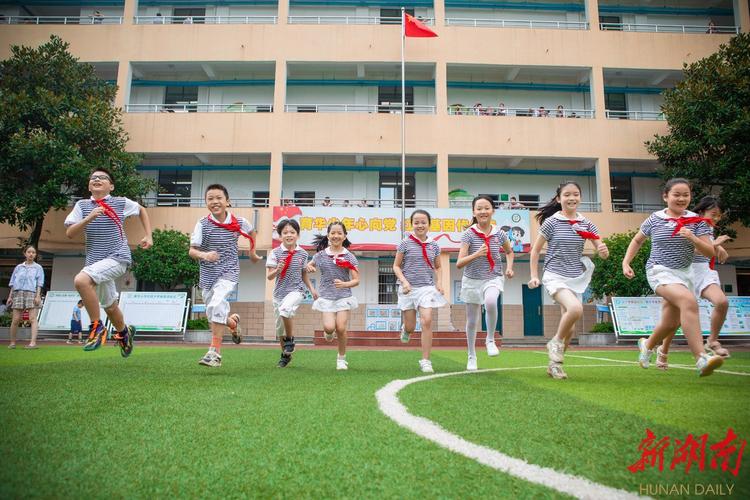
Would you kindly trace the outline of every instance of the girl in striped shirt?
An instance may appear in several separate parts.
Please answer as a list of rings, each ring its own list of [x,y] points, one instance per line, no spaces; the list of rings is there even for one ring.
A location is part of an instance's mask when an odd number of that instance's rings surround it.
[[[427,235],[431,221],[431,215],[426,210],[415,210],[410,216],[413,232],[399,244],[393,266],[394,273],[399,281],[398,304],[402,312],[402,325],[401,341],[408,344],[410,335],[416,329],[416,314],[418,309],[421,322],[421,330],[422,358],[419,363],[421,371],[425,373],[433,373],[430,357],[432,346],[432,310],[447,304],[441,284],[442,274],[439,257],[440,246]],[[437,283],[433,277],[437,273]]]
[[[283,368],[287,366],[291,360],[295,347],[293,332],[293,317],[304,298],[305,288],[309,289],[314,299],[318,299],[318,294],[312,286],[306,268],[308,257],[307,252],[297,244],[300,233],[300,227],[297,221],[290,219],[283,219],[278,224],[276,230],[283,244],[269,252],[266,265],[268,280],[276,279],[273,297],[276,335],[279,340],[282,352],[277,366]]]
[[[696,297],[702,297],[712,302],[713,308],[711,315],[710,333],[705,346],[706,350],[725,359],[730,357],[730,352],[719,343],[718,338],[721,329],[726,319],[728,308],[728,300],[721,288],[718,272],[714,270],[714,262],[724,263],[728,257],[728,253],[721,245],[731,238],[725,234],[714,239],[712,230],[711,238],[717,257],[709,258],[699,253],[694,253],[691,267],[694,275],[694,292]],[[706,217],[716,224],[720,221],[722,214],[722,208],[718,199],[712,196],[706,196],[694,207],[694,211],[701,217]],[[675,333],[671,333],[657,349],[656,367],[665,371],[668,367],[668,351]]]
[[[467,371],[477,370],[477,361],[475,347],[478,324],[482,304],[484,305],[487,325],[486,349],[489,356],[497,356],[499,352],[494,340],[494,336],[498,315],[497,301],[504,288],[504,278],[513,278],[514,251],[506,233],[492,224],[492,217],[495,211],[492,199],[485,195],[479,195],[472,200],[473,223],[463,234],[456,266],[460,269],[465,268],[462,279],[460,297],[466,305],[466,324],[468,351]],[[504,250],[507,262],[507,270],[503,273],[500,248]]]
[[[338,353],[336,365],[336,370],[348,370],[348,364],[346,358],[347,328],[349,317],[349,311],[358,308],[358,303],[352,293],[351,289],[359,284],[358,262],[355,256],[347,249],[351,244],[347,237],[347,231],[343,223],[337,221],[329,224],[326,235],[317,236],[315,242],[317,252],[307,266],[306,270],[309,275],[320,269],[321,275],[317,292],[318,296],[311,308],[322,313],[325,338],[328,342],[332,342],[335,331],[338,342]]]
[[[530,258],[530,275],[529,288],[534,289],[540,285],[538,274],[538,259],[545,242],[547,246],[544,264],[544,272],[541,282],[550,296],[561,306],[561,317],[556,334],[547,344],[549,359],[547,372],[553,379],[566,379],[567,376],[562,368],[564,353],[573,335],[575,323],[583,316],[582,295],[590,282],[594,267],[590,259],[582,256],[586,240],[590,240],[601,258],[606,259],[609,254],[607,246],[601,241],[598,229],[593,223],[577,212],[581,199],[581,189],[579,184],[573,181],[566,181],[558,186],[555,196],[537,212],[536,218],[540,225],[539,234],[532,248]]]
[[[239,344],[242,339],[239,314],[230,314],[230,305],[227,298],[237,290],[240,275],[238,242],[241,235],[250,241],[252,262],[257,262],[261,258],[256,253],[254,244],[256,233],[251,224],[244,218],[235,216],[227,210],[230,204],[227,188],[220,184],[213,184],[206,187],[205,200],[210,213],[198,221],[191,236],[189,254],[192,259],[199,260],[200,274],[199,284],[206,307],[206,315],[211,325],[212,339],[208,352],[198,361],[200,365],[211,367],[220,367],[222,360],[220,349],[225,329],[229,329],[234,343]]]
[[[656,294],[663,298],[661,317],[652,334],[647,338],[638,339],[639,363],[642,368],[648,368],[654,349],[681,326],[696,361],[696,368],[700,377],[711,375],[724,362],[720,356],[710,356],[704,352],[698,306],[694,291],[694,276],[692,268],[693,255],[696,250],[707,257],[713,257],[715,252],[711,240],[711,229],[704,219],[687,210],[691,199],[690,185],[686,179],[674,178],[665,183],[662,197],[668,208],[653,213],[643,223],[629,245],[622,263],[623,274],[631,279],[636,275],[629,265],[647,237],[652,239],[651,253],[646,265],[646,274],[649,284]]]

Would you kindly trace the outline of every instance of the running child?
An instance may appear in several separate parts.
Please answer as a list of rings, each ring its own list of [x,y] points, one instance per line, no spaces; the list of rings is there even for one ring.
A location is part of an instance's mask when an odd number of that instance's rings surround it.
[[[553,379],[566,379],[567,376],[562,367],[565,351],[573,336],[575,324],[583,315],[582,296],[589,284],[595,267],[590,259],[582,255],[586,240],[592,241],[595,251],[605,260],[609,255],[608,248],[601,240],[598,229],[593,223],[577,212],[581,199],[581,189],[579,184],[573,181],[566,181],[559,185],[553,198],[537,212],[536,218],[540,225],[539,234],[532,248],[530,256],[530,279],[528,283],[529,288],[533,289],[539,286],[538,261],[542,248],[547,244],[547,249],[544,261],[544,272],[541,282],[550,296],[561,306],[561,317],[556,334],[547,344],[549,359],[547,372]]]
[[[12,316],[10,328],[10,341],[8,348],[13,350],[16,346],[16,339],[18,326],[22,321],[24,311],[28,311],[28,318],[31,329],[31,338],[25,349],[37,349],[37,343],[38,327],[36,310],[41,304],[41,291],[44,285],[44,275],[43,268],[36,262],[37,252],[36,248],[28,245],[24,250],[25,260],[14,268],[9,284],[10,292],[6,304],[12,311]]]
[[[668,208],[653,213],[643,223],[629,245],[622,263],[623,274],[630,279],[636,276],[630,264],[647,237],[652,239],[651,253],[646,265],[646,274],[649,284],[656,294],[663,298],[661,318],[649,338],[640,338],[638,342],[639,351],[639,363],[642,368],[648,368],[654,349],[681,326],[690,349],[696,361],[696,367],[699,377],[709,376],[724,363],[722,356],[710,356],[704,352],[697,300],[694,294],[694,274],[691,266],[695,249],[708,258],[714,257],[714,249],[711,240],[711,229],[704,219],[687,210],[691,199],[691,188],[687,179],[673,178],[665,184],[662,197]]]
[[[207,186],[205,193],[206,205],[210,213],[198,220],[191,236],[190,242],[189,257],[199,261],[200,274],[199,283],[206,308],[206,316],[211,325],[212,339],[207,353],[199,360],[199,364],[208,367],[220,367],[222,362],[221,345],[225,329],[229,329],[234,343],[239,344],[242,339],[239,314],[231,314],[228,298],[237,288],[240,274],[238,241],[241,235],[250,241],[251,261],[256,262],[260,260],[255,249],[256,232],[250,223],[243,217],[237,217],[229,211],[230,201],[227,188],[219,183]]]
[[[308,274],[314,273],[320,269],[321,275],[317,291],[318,297],[311,306],[313,310],[321,312],[323,317],[323,327],[326,341],[331,342],[335,333],[337,337],[338,347],[338,353],[336,363],[336,370],[348,370],[348,364],[346,358],[347,330],[350,311],[358,308],[358,301],[352,294],[351,289],[359,284],[358,260],[348,249],[351,244],[347,237],[347,231],[342,222],[333,222],[328,225],[326,234],[316,237],[316,253],[306,268]]]
[[[306,268],[308,256],[305,250],[297,244],[300,234],[300,227],[298,222],[292,219],[284,219],[277,224],[277,230],[282,242],[280,246],[269,252],[266,265],[268,280],[276,279],[273,297],[276,335],[279,340],[281,348],[281,355],[277,366],[284,369],[291,361],[295,346],[293,331],[293,316],[304,298],[305,286],[310,291],[314,299],[318,299],[317,291],[312,287]]]
[[[421,322],[421,335],[422,357],[419,362],[420,370],[425,373],[434,373],[430,358],[433,337],[432,324],[433,310],[448,304],[443,295],[442,282],[442,270],[439,257],[441,252],[439,245],[428,236],[431,219],[430,214],[424,210],[415,210],[410,217],[413,231],[399,244],[393,266],[394,273],[399,281],[398,304],[402,312],[402,325],[401,341],[406,344],[416,327],[416,315],[418,311]],[[434,280],[437,273],[437,282]]]
[[[73,308],[70,323],[70,329],[67,341],[66,342],[68,345],[73,343],[72,339],[73,335],[77,334],[78,338],[78,343],[81,344],[82,342],[82,328],[81,311],[83,307],[83,301],[79,300]]]
[[[74,277],[74,283],[91,321],[88,338],[84,346],[84,351],[93,351],[106,342],[106,331],[100,317],[100,303],[116,331],[114,340],[118,343],[122,357],[128,357],[133,349],[133,340],[136,333],[134,328],[127,326],[117,302],[116,280],[125,274],[132,261],[127,239],[124,230],[124,221],[129,217],[138,216],[146,234],[138,245],[145,250],[153,245],[150,221],[146,209],[130,199],[110,195],[115,188],[115,180],[108,170],[100,168],[92,172],[89,179],[90,198],[79,200],[65,220],[66,236],[72,239],[85,232],[86,250],[85,267]]]
[[[494,336],[498,315],[497,301],[504,288],[504,279],[513,277],[514,252],[506,233],[492,224],[492,217],[495,210],[493,200],[485,195],[480,195],[472,199],[473,223],[462,235],[462,241],[456,265],[458,269],[466,268],[463,273],[460,295],[461,300],[466,304],[466,324],[468,351],[467,371],[477,370],[477,361],[475,345],[479,319],[482,305],[485,307],[485,316],[487,327],[486,347],[488,356],[497,356],[499,352],[494,340]],[[503,274],[500,248],[506,253],[507,269]]]
[[[728,257],[728,253],[721,245],[731,238],[723,234],[714,240],[712,228],[712,241],[717,256],[710,259],[702,254],[694,253],[692,265],[696,297],[702,297],[710,301],[713,306],[710,325],[710,333],[705,346],[706,350],[725,359],[730,357],[729,351],[720,344],[718,340],[719,333],[726,319],[728,308],[728,301],[720,286],[719,274],[714,270],[714,262],[724,263]],[[701,217],[705,217],[711,220],[715,226],[720,220],[723,211],[719,200],[712,196],[706,196],[692,209]],[[670,345],[675,333],[665,339],[657,349],[657,356],[656,367],[663,370],[668,369],[668,354]]]

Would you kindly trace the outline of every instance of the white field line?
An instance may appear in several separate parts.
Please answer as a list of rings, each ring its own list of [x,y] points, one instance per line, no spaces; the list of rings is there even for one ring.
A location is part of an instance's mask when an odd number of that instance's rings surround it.
[[[566,354],[565,357],[571,358],[576,358],[600,361],[606,361],[638,365],[638,362],[599,357],[574,354]],[[750,372],[741,372],[717,369],[713,373],[719,373],[742,376],[750,376]],[[694,366],[678,364],[670,364],[668,368],[674,368],[695,371],[695,367]],[[549,353],[538,351],[533,351],[534,353],[546,355]]]
[[[490,448],[467,441],[455,434],[449,432],[430,420],[411,414],[398,398],[399,391],[411,384],[445,377],[467,375],[478,373],[535,369],[539,370],[546,369],[546,365],[530,367],[511,367],[480,370],[476,372],[452,372],[418,377],[406,380],[393,380],[375,393],[381,411],[399,425],[445,448],[500,471],[533,483],[539,484],[560,492],[582,499],[628,499],[643,498],[633,493],[603,485],[578,476],[559,472],[553,469],[528,463],[524,460],[509,456]],[[620,365],[606,364],[592,365],[579,365],[574,367],[611,367]]]

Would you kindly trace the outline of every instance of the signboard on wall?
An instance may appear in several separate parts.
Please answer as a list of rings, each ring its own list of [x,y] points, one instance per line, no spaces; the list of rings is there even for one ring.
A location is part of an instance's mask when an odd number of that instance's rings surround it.
[[[50,291],[46,294],[39,320],[39,330],[48,330],[69,331],[70,329],[73,309],[76,305],[80,297],[77,291]],[[91,321],[85,308],[81,308],[81,322],[84,329],[86,329]],[[107,317],[105,312],[100,306],[100,317],[102,321],[106,321]]]
[[[401,240],[402,226],[399,222],[402,211],[398,208],[347,207],[286,207],[273,207],[274,228],[282,218],[291,218],[299,221],[301,233],[298,243],[306,249],[313,249],[315,235],[325,234],[328,224],[334,221],[342,221],[347,228],[348,238],[352,242],[351,250],[370,251],[394,251]],[[461,243],[461,235],[471,224],[471,210],[464,208],[443,209],[433,208],[428,210],[432,217],[430,235],[444,251],[458,251]],[[501,227],[507,233],[515,252],[529,252],[531,244],[530,225],[530,215],[528,210],[496,210],[492,223]],[[413,209],[408,209],[404,229],[407,233],[412,230],[408,216]],[[274,248],[280,244],[278,234],[274,233]]]
[[[187,315],[187,292],[121,292],[119,305],[128,324],[143,332],[183,332]]]
[[[652,333],[661,316],[661,307],[662,299],[658,297],[613,297],[611,308],[617,334],[624,337],[633,336],[646,336]],[[721,330],[721,335],[750,335],[750,297],[728,297],[729,307],[727,318]],[[701,329],[704,335],[708,335],[710,331],[710,318],[713,306],[710,302],[704,299],[698,299]],[[682,331],[678,330],[677,335],[682,335]]]
[[[401,311],[397,304],[384,304],[382,305],[368,305],[366,308],[365,327],[367,331],[392,331],[401,332]],[[416,331],[421,331],[419,316],[417,313],[417,320]]]

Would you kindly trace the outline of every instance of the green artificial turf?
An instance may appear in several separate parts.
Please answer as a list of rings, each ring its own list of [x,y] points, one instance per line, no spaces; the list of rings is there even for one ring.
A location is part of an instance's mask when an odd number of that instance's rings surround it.
[[[494,470],[446,450],[399,427],[378,410],[374,392],[392,380],[418,377],[418,351],[350,351],[348,372],[336,372],[334,350],[299,350],[289,368],[276,369],[277,351],[268,349],[224,348],[224,366],[213,370],[196,365],[203,348],[137,346],[133,356],[125,361],[110,345],[89,354],[76,347],[45,347],[36,351],[0,349],[0,498],[282,497],[287,498],[557,498],[559,493]],[[640,482],[731,481],[746,499],[750,494],[745,463],[738,478],[709,470],[697,474],[645,472],[633,475],[625,467],[639,458],[637,447],[648,426],[660,436],[684,437],[689,433],[708,433],[713,444],[731,425],[743,440],[750,437],[748,378],[719,374],[699,380],[692,371],[674,370],[664,373],[627,366],[568,368],[569,381],[553,381],[540,369],[462,375],[413,384],[400,393],[401,400],[415,414],[423,415],[467,439],[529,461],[635,492]],[[546,365],[546,356],[535,352],[506,350],[496,359],[480,354],[480,368]],[[435,351],[432,362],[438,372],[460,371],[465,367],[465,351]],[[736,352],[725,368],[750,371],[750,355]],[[580,352],[575,354],[634,360],[634,352]],[[601,364],[592,360],[568,358],[565,366]],[[674,362],[689,362],[687,354],[673,353]]]

